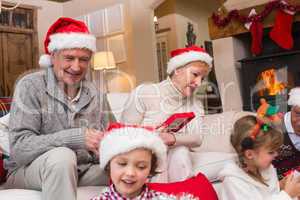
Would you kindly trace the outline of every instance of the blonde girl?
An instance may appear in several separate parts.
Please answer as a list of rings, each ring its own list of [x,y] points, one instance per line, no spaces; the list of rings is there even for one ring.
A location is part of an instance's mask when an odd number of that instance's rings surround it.
[[[219,177],[222,181],[222,187],[220,197],[221,200],[290,200],[300,195],[300,180],[291,174],[287,178],[280,191],[279,183],[277,177],[276,171],[271,163],[277,155],[277,151],[281,145],[283,141],[282,133],[271,123],[265,124],[254,116],[249,115],[238,120],[234,125],[231,137],[231,143],[235,150],[239,158],[237,163],[233,162],[226,165],[223,170],[219,173]]]

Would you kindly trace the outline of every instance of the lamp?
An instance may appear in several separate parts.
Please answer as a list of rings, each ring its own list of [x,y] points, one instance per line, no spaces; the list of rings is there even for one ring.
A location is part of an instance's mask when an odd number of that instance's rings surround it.
[[[3,7],[2,0],[0,0],[0,11],[1,13],[1,9],[8,10],[13,10],[17,8],[17,7],[21,5],[22,0],[20,0],[16,3],[15,4],[15,5],[10,7],[4,6]]]
[[[159,29],[158,19],[157,16],[154,16],[153,20],[155,27],[155,31],[158,31]]]
[[[100,87],[98,87],[104,91],[102,92],[108,92],[108,88],[107,81],[105,77],[105,74],[107,70],[116,68],[116,66],[113,54],[111,51],[102,51],[100,52],[96,52],[93,57],[92,62],[92,66],[95,71],[101,71],[100,74],[101,76],[99,77],[100,81]],[[99,75],[98,72],[97,74]]]

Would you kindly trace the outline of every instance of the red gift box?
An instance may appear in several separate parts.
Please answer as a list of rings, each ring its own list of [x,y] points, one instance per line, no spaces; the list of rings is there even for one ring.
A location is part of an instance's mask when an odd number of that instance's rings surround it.
[[[158,125],[157,129],[162,127],[165,131],[170,132],[176,132],[178,131],[188,123],[195,117],[195,114],[192,112],[188,112],[186,113],[176,113],[172,115],[159,126]]]
[[[150,131],[154,131],[161,128],[163,130],[167,132],[176,132],[178,131],[188,123],[195,117],[195,114],[192,112],[188,112],[186,113],[176,113],[167,118],[162,124],[156,127],[152,126],[131,125],[127,125],[120,123],[116,122],[110,123],[107,129],[107,131],[111,131],[112,129],[128,127],[139,128],[144,128]]]

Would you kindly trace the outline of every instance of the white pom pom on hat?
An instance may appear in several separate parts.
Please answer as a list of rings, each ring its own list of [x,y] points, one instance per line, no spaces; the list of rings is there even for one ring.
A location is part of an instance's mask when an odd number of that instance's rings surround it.
[[[40,67],[48,67],[52,65],[51,58],[49,54],[44,54],[40,56],[39,63]]]
[[[289,93],[288,105],[293,106],[299,106],[300,108],[300,87],[296,87],[296,88],[291,89]]]

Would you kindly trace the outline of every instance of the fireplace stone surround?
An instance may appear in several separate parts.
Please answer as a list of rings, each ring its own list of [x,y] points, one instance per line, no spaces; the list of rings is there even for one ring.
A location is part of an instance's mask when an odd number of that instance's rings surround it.
[[[270,68],[274,65],[277,70],[280,68],[287,67],[287,77],[280,77],[287,83],[288,87],[300,86],[300,23],[296,21],[293,25],[293,30],[294,46],[292,50],[285,50],[281,48],[270,39],[268,34],[271,28],[264,28],[263,49],[262,55],[257,56],[253,56],[250,51],[251,39],[250,33],[241,34],[233,37],[229,37],[213,40],[214,60],[215,71],[220,91],[221,99],[222,99],[223,111],[239,111],[243,110],[254,111],[258,105],[258,97],[255,93],[255,87],[254,83],[259,72]],[[275,97],[263,96],[274,103],[278,103],[282,106],[281,110],[286,111],[287,109],[286,102],[288,90],[287,89],[282,92],[280,96]],[[292,75],[292,82],[290,76]]]

